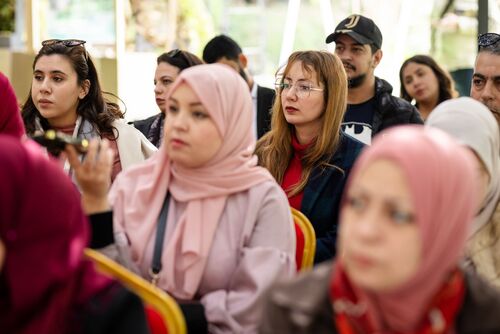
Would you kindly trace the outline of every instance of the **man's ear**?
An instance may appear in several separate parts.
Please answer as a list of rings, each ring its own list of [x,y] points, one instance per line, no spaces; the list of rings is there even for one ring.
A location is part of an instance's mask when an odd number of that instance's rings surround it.
[[[240,63],[244,69],[247,68],[247,61],[248,63],[247,57],[243,54],[242,53],[238,56],[239,60]]]
[[[89,80],[87,79],[85,80],[84,80],[81,86],[81,89],[79,95],[79,99],[83,99],[88,94],[90,87],[91,84]]]
[[[373,55],[373,67],[376,68],[380,62],[383,56],[383,53],[381,49],[378,49]]]

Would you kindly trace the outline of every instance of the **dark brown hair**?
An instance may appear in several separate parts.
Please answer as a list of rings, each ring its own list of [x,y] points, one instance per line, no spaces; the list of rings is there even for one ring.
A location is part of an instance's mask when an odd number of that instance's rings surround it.
[[[203,61],[193,54],[187,51],[182,50],[178,49],[175,49],[168,52],[161,54],[157,59],[157,66],[162,62],[164,62],[176,67],[181,71],[192,66],[199,65],[203,64]]]
[[[77,114],[91,123],[96,129],[100,135],[105,134],[112,139],[116,139],[113,129],[112,122],[119,118],[123,118],[123,114],[117,104],[109,101],[102,95],[106,93],[101,90],[97,72],[94,64],[83,45],[73,46],[65,46],[62,42],[48,45],[42,47],[36,56],[33,63],[33,71],[37,63],[41,56],[59,55],[64,56],[70,63],[77,74],[77,82],[79,86],[83,85],[85,80],[89,80],[90,84],[89,90],[85,97],[79,101],[77,108]],[[35,131],[35,120],[37,116],[40,119],[42,127],[46,129],[50,128],[48,121],[43,117],[37,109],[33,101],[30,88],[29,94],[22,108],[22,116],[26,129],[27,135],[32,135]]]
[[[401,85],[400,88],[400,97],[409,102],[411,102],[413,99],[408,93],[405,88],[403,74],[405,67],[410,63],[414,63],[424,65],[430,67],[436,77],[438,81],[439,92],[438,97],[438,104],[446,100],[453,98],[458,97],[458,93],[455,89],[453,80],[448,72],[438,65],[436,61],[432,57],[425,55],[416,55],[412,57],[407,59],[402,65],[400,69],[399,76]]]

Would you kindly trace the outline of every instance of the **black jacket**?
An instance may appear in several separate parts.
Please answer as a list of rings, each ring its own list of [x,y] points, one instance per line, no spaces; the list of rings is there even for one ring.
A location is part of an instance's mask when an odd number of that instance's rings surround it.
[[[341,132],[339,145],[329,162],[332,167],[320,168],[316,167],[312,171],[309,179],[304,189],[303,198],[300,211],[310,220],[315,230],[317,241],[315,258],[314,262],[317,263],[331,259],[335,256],[338,223],[339,207],[346,181],[357,158],[365,145],[359,141]]]
[[[161,114],[157,114],[143,120],[139,120],[132,122],[128,123],[131,124],[141,132],[146,137],[147,137],[151,126],[154,121]]]
[[[375,76],[375,102],[376,108],[374,112],[372,124],[372,138],[381,131],[392,126],[404,124],[423,124],[423,121],[417,109],[407,101],[392,95],[393,87],[386,81]]]
[[[271,89],[261,86],[257,86],[257,133],[258,137],[257,139],[261,138],[264,134],[270,130],[271,122],[271,111],[274,100],[275,95],[275,91]]]

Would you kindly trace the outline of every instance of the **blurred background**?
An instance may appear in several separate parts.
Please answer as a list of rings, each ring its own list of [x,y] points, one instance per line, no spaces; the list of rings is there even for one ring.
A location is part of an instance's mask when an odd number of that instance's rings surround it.
[[[358,13],[372,18],[381,29],[384,39],[382,48],[384,56],[376,71],[377,75],[389,81],[394,87],[394,96],[399,94],[399,67],[405,59],[418,53],[429,54],[452,73],[462,95],[468,95],[471,72],[476,54],[478,32],[500,32],[500,0],[243,0],[0,0],[0,70],[10,78],[21,103],[28,95],[32,76],[32,61],[43,40],[54,38],[87,40],[85,46],[96,62],[103,88],[120,97],[127,110],[126,115],[127,120],[141,119],[157,113],[153,90],[153,79],[157,55],[176,47],[190,51],[201,57],[204,44],[217,34],[225,33],[237,41],[249,59],[249,67],[257,82],[272,88],[276,70],[284,63],[291,52],[304,49],[333,50],[335,44],[325,45],[325,38],[342,19],[353,13]]]

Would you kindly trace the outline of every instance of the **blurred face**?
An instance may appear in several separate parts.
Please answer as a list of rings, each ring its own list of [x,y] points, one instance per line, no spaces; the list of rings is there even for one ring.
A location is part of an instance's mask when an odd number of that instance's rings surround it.
[[[157,66],[155,73],[154,80],[155,90],[154,88],[156,102],[158,106],[162,113],[166,113],[167,103],[167,96],[170,90],[169,87],[175,80],[181,71],[176,67],[166,62],[160,62]]]
[[[439,85],[438,80],[431,67],[413,62],[407,64],[403,70],[403,83],[404,87],[410,96],[418,103],[427,102],[437,102],[439,97]]]
[[[5,259],[6,253],[5,246],[2,241],[0,238],[0,273],[2,270]]]
[[[222,139],[216,126],[210,115],[193,90],[187,84],[183,83],[177,87],[170,97],[165,122],[165,144],[171,161],[186,168],[195,168],[203,166],[207,163],[216,155],[222,144]]]
[[[345,266],[346,272],[353,283],[363,289],[375,292],[389,291],[397,288],[409,280],[416,272],[421,262],[422,247],[419,230],[414,220],[415,212],[408,184],[402,170],[399,166],[388,160],[376,160],[364,168],[352,182],[347,194],[346,202],[342,208],[339,251]]]
[[[341,59],[347,74],[349,81],[349,88],[356,88],[365,82],[365,80],[373,77],[374,69],[378,64],[382,56],[382,52],[378,50],[372,55],[371,47],[367,44],[361,44],[349,36],[344,34],[341,34],[334,43],[336,43],[335,54]]]
[[[500,126],[500,56],[487,52],[481,52],[477,55],[471,87],[471,97],[481,102],[488,107],[496,119]]]
[[[321,127],[322,117],[325,109],[324,92],[316,90],[305,91],[308,87],[324,89],[318,80],[318,76],[314,70],[309,73],[303,69],[301,61],[296,61],[290,68],[289,72],[284,74],[283,83],[289,85],[289,88],[281,91],[281,101],[284,114],[287,122],[297,127],[311,127],[319,131]]]
[[[42,116],[47,119],[51,126],[60,127],[69,126],[75,124],[77,117],[77,108],[79,101],[85,97],[88,91],[89,83],[87,79],[82,86],[78,84],[77,75],[70,62],[65,56],[55,54],[47,56],[41,56],[35,65],[31,89],[31,97],[36,107]]]

